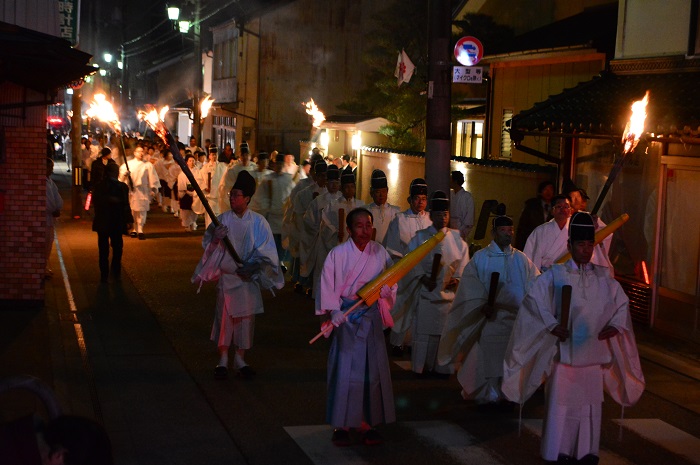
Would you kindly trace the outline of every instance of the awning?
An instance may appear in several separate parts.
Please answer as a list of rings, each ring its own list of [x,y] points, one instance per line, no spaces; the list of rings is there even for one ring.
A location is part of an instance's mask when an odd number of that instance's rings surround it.
[[[544,136],[587,137],[585,135],[621,137],[631,113],[631,106],[633,102],[642,98],[648,89],[650,94],[645,127],[647,133],[653,133],[657,137],[697,137],[700,132],[700,72],[688,71],[659,74],[641,74],[627,75],[604,73],[590,81],[578,85],[535,105],[513,117],[511,125],[511,138],[517,141],[526,135]]]
[[[68,41],[60,38],[6,23],[0,21],[0,82],[9,81],[18,85],[42,92],[63,87],[86,76],[96,72],[96,68],[87,64],[92,56],[79,50],[73,49]]]

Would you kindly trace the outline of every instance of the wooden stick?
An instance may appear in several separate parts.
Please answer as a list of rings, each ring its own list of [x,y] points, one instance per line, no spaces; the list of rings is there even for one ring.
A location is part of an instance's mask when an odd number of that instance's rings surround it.
[[[338,233],[339,243],[342,243],[344,239],[343,229],[343,225],[345,222],[345,209],[341,207],[338,211]]]
[[[322,336],[328,332],[329,332],[335,327],[331,324],[324,330],[320,332],[313,338],[309,341],[310,346],[312,344]],[[351,307],[346,311],[344,312],[344,316],[347,318],[348,315],[357,308],[364,302],[361,298],[358,302],[357,302]]]
[[[498,284],[500,276],[500,272],[491,272],[490,282],[488,296],[487,300],[487,304],[491,307],[494,305],[498,287]]]
[[[572,289],[572,285],[562,285],[561,308],[561,313],[560,324],[566,329],[568,329],[570,313],[570,308]],[[563,341],[564,339],[560,339]]]

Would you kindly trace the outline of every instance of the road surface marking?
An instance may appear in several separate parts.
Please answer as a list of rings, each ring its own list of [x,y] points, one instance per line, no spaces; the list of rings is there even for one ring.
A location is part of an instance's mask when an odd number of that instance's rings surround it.
[[[487,449],[478,445],[478,440],[472,436],[464,429],[455,424],[442,421],[419,421],[415,422],[405,422],[400,425],[410,428],[419,436],[435,445],[437,445],[454,459],[465,464],[498,465],[503,463],[491,454]]]
[[[328,425],[311,425],[305,426],[283,427],[289,435],[312,461],[316,465],[326,465],[341,464],[360,465],[368,463],[358,456],[358,452],[352,447],[336,447],[331,441],[331,437],[334,429]]]
[[[692,463],[700,464],[700,439],[693,436],[659,419],[626,419],[624,420],[614,420],[615,422],[637,434],[647,440],[664,448],[677,455],[684,457]]]

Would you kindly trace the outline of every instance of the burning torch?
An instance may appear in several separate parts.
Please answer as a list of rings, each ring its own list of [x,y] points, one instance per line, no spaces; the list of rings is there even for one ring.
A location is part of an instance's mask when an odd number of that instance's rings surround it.
[[[139,119],[145,122],[163,142],[172,154],[174,159],[178,164],[199,197],[207,213],[216,227],[221,224],[213,211],[194,176],[179,152],[175,139],[164,124],[164,117],[168,110],[167,106],[161,109],[160,113],[152,106],[149,105],[146,112],[142,110],[138,112]],[[224,239],[225,246],[233,258],[238,264],[242,264],[243,262],[235,250],[227,235]]]
[[[626,159],[628,154],[635,150],[641,135],[644,131],[644,127],[646,116],[646,109],[649,98],[649,91],[646,91],[645,95],[642,100],[636,101],[631,105],[632,114],[625,128],[622,138],[622,154],[614,164],[608,177],[601,191],[591,212],[592,215],[596,215],[601,206],[604,199],[613,182],[619,174]]]
[[[312,116],[313,120],[312,125],[315,129],[315,131],[311,138],[311,141],[316,141],[318,138],[321,124],[325,121],[325,117],[324,113],[320,111],[318,107],[312,98],[307,102],[303,102],[301,103],[305,108],[307,114]]]
[[[106,96],[100,93],[95,95],[90,107],[86,112],[88,117],[97,119],[108,124],[115,132],[119,138],[121,145],[123,158],[127,173],[127,179],[130,190],[134,189],[133,183],[125,152],[125,147],[122,135],[120,121],[111,103],[106,100]]]

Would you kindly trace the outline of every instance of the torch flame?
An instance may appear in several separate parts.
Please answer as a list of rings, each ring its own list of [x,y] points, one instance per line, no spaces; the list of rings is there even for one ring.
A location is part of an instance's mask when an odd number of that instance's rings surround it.
[[[632,114],[624,132],[622,140],[624,144],[624,153],[628,153],[634,150],[644,129],[645,120],[647,115],[646,110],[649,99],[649,91],[646,91],[644,98],[642,100],[636,101],[631,105]]]
[[[325,121],[325,115],[320,111],[312,98],[311,98],[309,102],[302,102],[302,104],[306,109],[306,113],[313,117],[313,127],[319,128],[321,124]]]
[[[201,111],[201,118],[202,120],[206,118],[215,99],[211,99],[211,98],[212,97],[208,96],[204,99],[203,99],[200,105]]]
[[[159,111],[152,105],[147,105],[145,110],[138,110],[137,115],[139,120],[146,122],[149,127],[167,144],[168,144],[166,136],[167,130],[164,123],[165,116],[169,110],[169,106],[165,106]]]
[[[117,132],[121,132],[121,125],[118,117],[111,103],[106,100],[106,95],[99,93],[101,94],[95,94],[93,101],[90,105],[90,108],[86,111],[86,115],[91,118],[95,118],[108,124]]]

